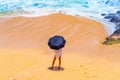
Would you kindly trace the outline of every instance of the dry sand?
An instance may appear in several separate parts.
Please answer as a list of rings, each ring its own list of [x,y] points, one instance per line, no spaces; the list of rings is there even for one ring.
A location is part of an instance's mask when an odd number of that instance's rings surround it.
[[[0,80],[54,80],[120,80],[120,44],[110,45],[111,46],[102,45],[102,41],[103,42],[107,36],[107,35],[106,31],[101,23],[86,18],[80,17],[71,16],[63,14],[51,14],[53,15],[38,17],[0,17]],[[51,64],[54,54],[53,51],[48,47],[47,43],[49,38],[54,35],[62,35],[67,40],[67,44],[63,50],[62,63],[62,67],[60,71],[56,69],[52,71],[48,68],[52,65]],[[55,65],[57,66],[58,64],[58,60]]]

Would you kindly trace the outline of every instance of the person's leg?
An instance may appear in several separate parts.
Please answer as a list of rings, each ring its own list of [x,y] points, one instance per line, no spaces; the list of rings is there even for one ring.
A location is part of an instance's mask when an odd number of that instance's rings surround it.
[[[51,69],[53,69],[54,64],[56,60],[56,59],[55,55],[53,60]]]
[[[60,69],[61,63],[61,56],[57,59],[59,59],[59,65],[58,69]]]

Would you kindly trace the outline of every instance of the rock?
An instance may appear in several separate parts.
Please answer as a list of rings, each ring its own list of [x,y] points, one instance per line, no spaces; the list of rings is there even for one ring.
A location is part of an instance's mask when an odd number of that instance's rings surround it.
[[[106,16],[103,18],[108,19],[110,19],[110,22],[114,23],[116,26],[116,31],[111,35],[106,38],[106,39],[107,40],[102,43],[108,45],[119,43],[120,43],[120,11],[118,11],[115,13],[103,14],[101,15]]]
[[[113,34],[113,36],[116,35],[118,35],[119,37],[120,33],[120,29],[116,30]]]
[[[120,29],[120,22],[119,22],[117,23],[116,24],[116,30]]]
[[[103,16],[107,15],[103,13],[104,14],[100,14]]]
[[[118,14],[120,14],[120,11],[115,12]]]
[[[114,13],[110,13],[103,18],[108,19],[110,19],[114,17],[116,15]]]
[[[111,39],[104,41],[106,42],[102,42],[104,43],[102,44],[109,45],[120,43],[120,38],[118,39],[110,38]]]
[[[110,45],[120,43],[120,29],[119,29],[115,31],[112,35],[107,37],[106,39],[107,40],[103,42],[103,44],[108,45]]]
[[[120,15],[119,14],[115,14],[111,19],[110,22],[114,22],[115,23],[120,22]]]

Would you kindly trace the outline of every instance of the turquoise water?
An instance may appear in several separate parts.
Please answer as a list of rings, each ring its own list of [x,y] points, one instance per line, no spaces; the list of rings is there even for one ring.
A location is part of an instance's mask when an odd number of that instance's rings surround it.
[[[120,9],[120,0],[0,0],[0,15],[10,15],[8,14],[14,15],[18,15],[31,16],[35,16],[46,15],[52,13],[60,12],[60,11],[68,14],[75,15],[90,15],[99,16],[99,14],[104,13],[108,13],[113,12],[111,13],[115,12]]]

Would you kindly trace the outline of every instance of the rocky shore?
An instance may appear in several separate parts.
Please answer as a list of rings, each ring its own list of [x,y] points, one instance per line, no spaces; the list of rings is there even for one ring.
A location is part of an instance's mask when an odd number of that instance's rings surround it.
[[[116,13],[102,14],[103,17],[104,15],[104,19],[108,19],[109,21],[115,24],[116,31],[105,39],[107,40],[102,43],[108,45],[119,43],[120,43],[120,11],[117,11]]]

